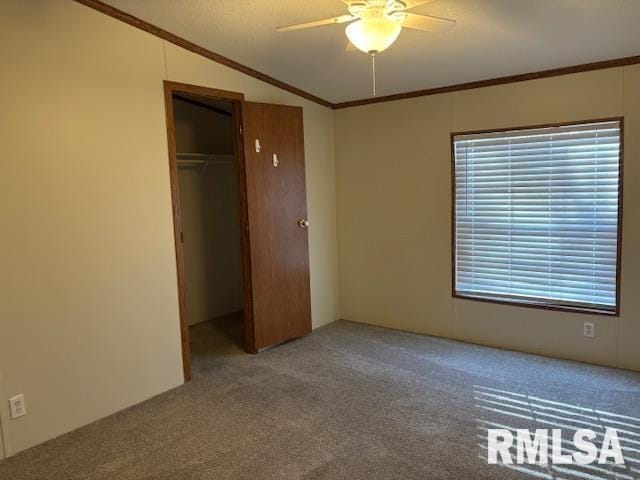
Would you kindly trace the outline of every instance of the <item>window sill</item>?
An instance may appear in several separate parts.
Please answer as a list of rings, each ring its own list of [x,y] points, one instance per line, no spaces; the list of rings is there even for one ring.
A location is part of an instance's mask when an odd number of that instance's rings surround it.
[[[548,303],[543,301],[519,299],[507,298],[496,296],[486,295],[480,294],[476,295],[468,293],[453,292],[453,298],[465,300],[474,301],[520,307],[531,308],[572,313],[577,313],[613,317],[620,317],[619,307],[612,309],[608,309],[593,307],[565,305],[554,303]]]

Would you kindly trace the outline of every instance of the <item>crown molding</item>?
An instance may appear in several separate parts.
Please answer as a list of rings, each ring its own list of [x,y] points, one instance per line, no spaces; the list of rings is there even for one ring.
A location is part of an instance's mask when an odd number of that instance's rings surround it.
[[[530,80],[548,78],[578,73],[624,66],[631,65],[640,64],[640,56],[633,56],[616,59],[596,62],[529,73],[496,78],[453,85],[429,89],[408,92],[339,103],[333,104],[332,109],[340,109],[372,104],[439,94],[474,89],[520,82]]]

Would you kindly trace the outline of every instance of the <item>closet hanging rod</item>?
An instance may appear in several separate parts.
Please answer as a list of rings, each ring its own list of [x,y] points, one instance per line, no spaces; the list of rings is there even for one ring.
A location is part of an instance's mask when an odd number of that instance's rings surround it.
[[[193,165],[214,164],[226,164],[233,163],[235,159],[233,155],[204,154],[184,153],[177,153],[177,159],[178,163],[184,165],[188,164]]]
[[[229,161],[229,162],[234,160],[234,155],[226,154],[213,154],[191,153],[177,153],[176,157],[179,160],[190,160],[209,161],[213,160],[220,161]]]
[[[177,159],[177,164],[178,168],[197,168],[201,169],[201,174],[204,174],[209,165],[229,165],[234,163],[235,159],[233,155],[200,154],[194,153],[179,153],[176,155]]]

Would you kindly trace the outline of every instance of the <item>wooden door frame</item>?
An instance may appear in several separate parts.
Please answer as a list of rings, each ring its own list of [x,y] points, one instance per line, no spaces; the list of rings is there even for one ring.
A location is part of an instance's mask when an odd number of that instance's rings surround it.
[[[254,334],[253,299],[251,280],[251,253],[249,233],[244,144],[242,137],[242,104],[245,94],[194,85],[174,82],[163,81],[165,105],[172,204],[177,272],[177,281],[184,379],[187,383],[191,378],[191,370],[188,315],[186,301],[186,294],[181,219],[181,213],[175,132],[175,123],[173,107],[173,93],[181,93],[231,101],[233,108],[232,120],[234,125],[234,151],[236,159],[237,180],[239,200],[241,249],[243,270],[243,298],[244,348],[247,353],[256,353]]]

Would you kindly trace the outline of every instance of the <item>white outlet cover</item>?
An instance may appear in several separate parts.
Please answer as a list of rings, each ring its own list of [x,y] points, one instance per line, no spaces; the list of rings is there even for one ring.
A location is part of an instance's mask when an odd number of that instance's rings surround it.
[[[24,398],[24,394],[20,394],[9,399],[11,419],[16,419],[25,415],[26,415],[26,407]]]
[[[595,335],[595,327],[594,323],[589,322],[585,322],[584,324],[583,333],[585,337],[593,338]]]

